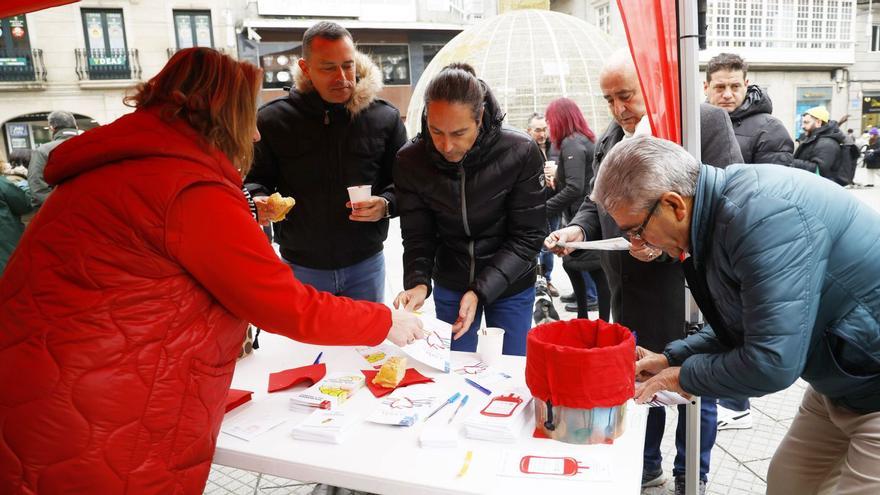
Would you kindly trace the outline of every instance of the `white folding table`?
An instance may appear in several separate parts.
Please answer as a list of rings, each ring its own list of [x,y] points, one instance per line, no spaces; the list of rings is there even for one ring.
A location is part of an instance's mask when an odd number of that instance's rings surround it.
[[[630,402],[627,407],[626,432],[611,445],[572,445],[551,440],[532,438],[533,420],[526,425],[517,443],[509,444],[466,439],[461,422],[478,407],[482,408],[489,398],[468,384],[456,373],[445,374],[410,360],[410,365],[434,379],[444,396],[457,392],[470,395],[470,402],[455,417],[452,431],[459,436],[458,448],[422,449],[418,443],[419,432],[428,424],[421,422],[411,427],[398,427],[362,422],[355,426],[342,444],[338,445],[292,439],[289,431],[309,413],[289,411],[289,398],[305,386],[267,394],[268,373],[310,364],[321,351],[329,372],[368,369],[364,360],[350,347],[325,347],[302,344],[264,332],[260,337],[260,349],[237,364],[232,387],[254,391],[253,400],[227,413],[225,422],[244,415],[287,415],[290,420],[248,442],[221,432],[218,439],[214,462],[223,465],[297,480],[324,483],[380,494],[549,494],[588,493],[639,494],[641,480],[646,408]],[[569,479],[531,479],[500,475],[502,459],[506,452],[599,459],[611,467],[611,481],[576,481]],[[344,410],[366,415],[380,403],[364,388],[342,406]],[[516,382],[524,384],[525,357],[503,356],[503,366]],[[460,365],[475,361],[474,354],[453,352],[453,362]],[[472,451],[472,460],[466,475],[457,477],[468,451]],[[446,416],[429,420],[446,422]]]

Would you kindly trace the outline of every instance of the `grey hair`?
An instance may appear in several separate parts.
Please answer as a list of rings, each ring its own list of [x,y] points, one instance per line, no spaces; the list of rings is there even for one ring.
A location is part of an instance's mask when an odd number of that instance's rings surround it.
[[[72,113],[65,111],[54,111],[49,114],[47,119],[49,126],[56,130],[67,128],[76,128],[76,120]]]
[[[533,112],[530,116],[527,122],[527,126],[528,130],[533,128],[533,123],[535,120],[544,119],[545,115],[537,112]]]
[[[615,145],[602,162],[590,199],[608,211],[616,210],[622,205],[629,205],[631,214],[648,208],[666,192],[674,192],[684,197],[694,197],[696,185],[700,170],[700,164],[696,159],[680,146],[670,141],[649,136],[641,136],[626,140]]]

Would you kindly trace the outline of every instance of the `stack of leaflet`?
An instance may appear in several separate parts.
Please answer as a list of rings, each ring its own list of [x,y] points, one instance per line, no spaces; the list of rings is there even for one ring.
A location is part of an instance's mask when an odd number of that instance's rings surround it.
[[[458,446],[458,431],[444,422],[437,425],[433,425],[429,424],[424,427],[420,433],[419,441],[421,448],[453,448]]]
[[[528,407],[532,399],[528,389],[523,387],[518,387],[502,392],[495,393],[477,410],[472,413],[464,423],[465,434],[468,438],[498,442],[509,443],[516,442],[528,420],[532,408]]]
[[[380,404],[366,420],[381,424],[399,426],[413,426],[420,418],[424,418],[436,408],[440,398],[433,387],[422,385],[417,385],[409,387],[398,389],[380,400]]]
[[[358,417],[349,412],[319,409],[308,416],[304,422],[296,426],[292,431],[293,438],[303,440],[340,444],[344,439],[351,426],[358,421]]]
[[[297,394],[290,399],[290,409],[295,410],[314,408],[333,410],[337,410],[339,406],[365,385],[364,375],[359,371],[354,372],[340,372],[329,374],[309,388]]]

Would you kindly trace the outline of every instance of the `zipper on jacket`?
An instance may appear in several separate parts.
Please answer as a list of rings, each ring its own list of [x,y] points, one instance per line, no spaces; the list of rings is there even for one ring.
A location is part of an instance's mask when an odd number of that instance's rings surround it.
[[[468,237],[469,271],[469,284],[473,284],[475,277],[475,266],[474,243],[469,227],[467,216],[467,205],[465,192],[466,190],[466,175],[462,164],[459,167],[461,201],[461,206],[463,225],[465,232]]]
[[[329,112],[330,111],[325,109],[324,113],[324,117],[323,122],[325,126],[329,125],[330,123]]]

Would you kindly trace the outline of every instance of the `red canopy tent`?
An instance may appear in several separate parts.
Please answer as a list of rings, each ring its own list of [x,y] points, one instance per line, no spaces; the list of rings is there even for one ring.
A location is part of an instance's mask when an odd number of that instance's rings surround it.
[[[76,2],[77,0],[4,0],[0,6],[0,18],[7,17],[20,14],[44,9]]]

